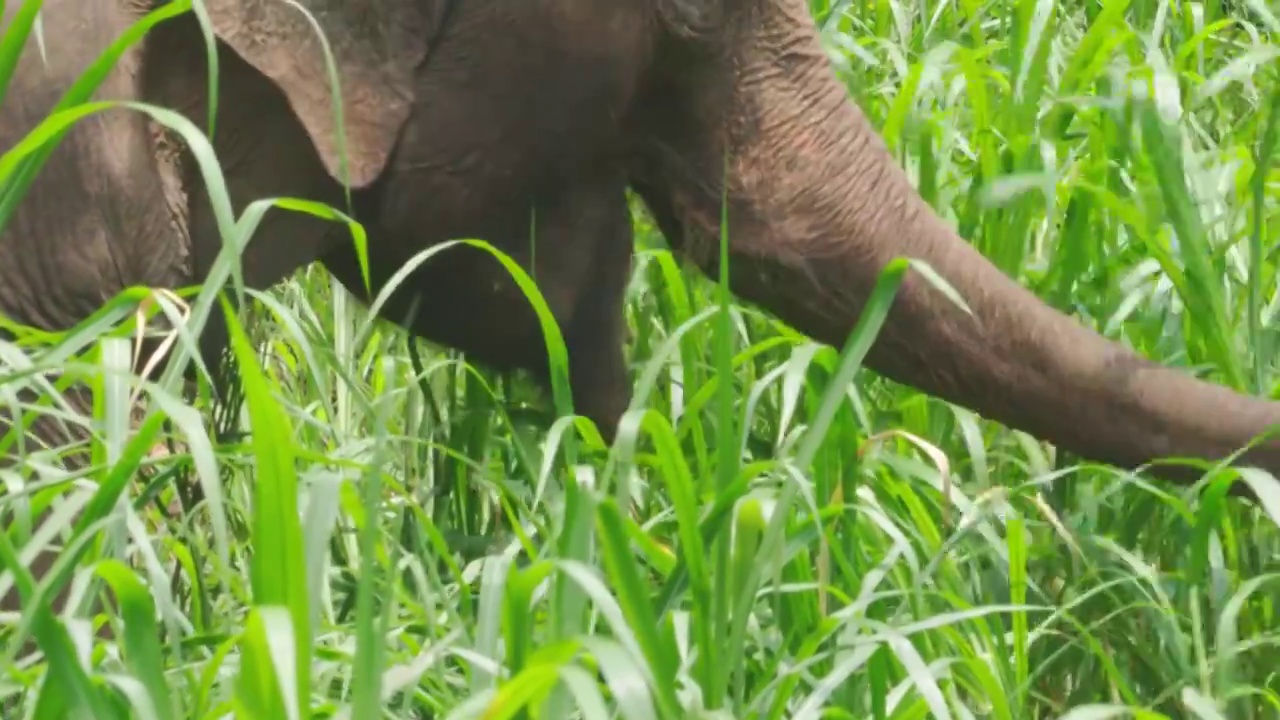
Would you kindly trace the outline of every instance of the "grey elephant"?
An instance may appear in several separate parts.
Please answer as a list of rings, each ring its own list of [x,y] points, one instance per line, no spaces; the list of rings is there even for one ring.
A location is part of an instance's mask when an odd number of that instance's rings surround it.
[[[456,236],[484,238],[525,264],[536,278],[566,337],[575,406],[611,436],[630,395],[624,370],[622,300],[632,249],[625,191],[630,186],[645,201],[672,247],[715,277],[723,202],[726,198],[732,290],[821,342],[843,345],[884,265],[899,255],[925,260],[964,297],[973,314],[966,314],[918,274],[907,278],[867,362],[874,370],[1095,460],[1131,467],[1169,456],[1217,459],[1233,453],[1280,420],[1280,407],[1151,363],[1053,310],[996,269],[930,210],[835,78],[802,0],[300,0],[312,18],[282,0],[204,0],[217,38],[220,79],[215,145],[237,211],[257,198],[290,195],[345,206],[334,104],[316,25],[326,34],[336,62],[356,216],[368,229],[375,292],[410,256]],[[21,322],[54,329],[74,324],[127,284],[179,287],[201,280],[220,245],[210,204],[193,160],[140,114],[113,110],[81,122],[57,151],[0,239],[0,310]],[[444,252],[414,272],[382,312],[424,337],[458,348],[479,362],[546,374],[542,333],[526,300],[488,254],[465,248]],[[30,43],[0,115],[0,148],[16,143],[98,51],[153,4],[143,0],[48,0],[44,12],[47,66]],[[203,128],[207,118],[207,53],[196,15],[188,13],[160,24],[121,62],[99,96],[143,100],[178,110]],[[301,266],[319,260],[356,294],[364,293],[346,229],[338,224],[296,213],[271,212],[244,254],[245,280],[265,289]],[[1243,455],[1245,463],[1280,471],[1280,444],[1265,440]],[[1176,481],[1195,476],[1171,464],[1156,471]],[[213,348],[223,341],[215,326],[204,340]],[[466,314],[435,311],[447,300]]]
[[[565,335],[576,407],[610,435],[629,398],[622,358],[622,293],[630,266],[631,238],[624,192],[629,185],[644,199],[672,247],[716,275],[722,199],[727,199],[733,291],[820,341],[839,346],[850,332],[880,270],[895,256],[919,257],[945,277],[973,309],[967,315],[919,275],[907,278],[867,363],[881,373],[1095,460],[1129,467],[1170,456],[1218,459],[1241,448],[1280,419],[1280,407],[1151,363],[1053,310],[997,270],[928,209],[834,76],[802,0],[391,0],[384,2],[302,0],[312,19],[282,0],[204,0],[218,41],[219,103],[214,142],[237,210],[255,199],[286,194],[344,206],[333,98],[316,26],[325,32],[336,60],[356,217],[368,227],[375,292],[413,254],[453,237],[481,237],[531,269]],[[200,281],[220,246],[209,202],[193,161],[140,114],[118,111],[89,118],[69,134],[0,238],[0,310],[22,322],[50,328],[72,325],[128,283],[173,287]],[[415,298],[420,311],[407,325],[420,335],[462,350],[484,364],[546,372],[542,333],[527,302],[498,264],[480,250],[450,249],[418,268],[383,309],[384,316],[403,323]],[[0,118],[0,143],[13,145],[97,51],[159,0],[49,0],[45,5],[48,66],[30,44]],[[108,80],[101,97],[140,99],[178,110],[202,127],[207,123],[207,56],[197,17],[188,12],[154,28]],[[344,226],[298,213],[271,212],[244,254],[245,282],[262,289],[317,259],[357,294],[363,294],[356,258]],[[1263,441],[1243,456],[1256,466],[1280,470],[1280,444]],[[433,313],[446,299],[467,313]]]

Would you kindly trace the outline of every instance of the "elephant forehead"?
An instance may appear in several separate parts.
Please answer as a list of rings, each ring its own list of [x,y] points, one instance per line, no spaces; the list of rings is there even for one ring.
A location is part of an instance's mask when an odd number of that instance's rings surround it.
[[[655,17],[648,0],[597,0],[586,2],[570,0],[547,0],[543,5],[550,5],[546,9],[548,16],[554,20],[554,25],[563,31],[567,40],[572,44],[590,44],[603,47],[616,46],[620,40],[626,48],[628,39],[642,37],[654,29]]]
[[[415,78],[415,110],[399,138],[396,163],[401,170],[428,171],[472,181],[477,172],[495,181],[520,178],[537,166],[539,174],[553,173],[573,158],[592,154],[617,137],[618,124],[632,101],[646,57],[651,15],[638,0],[530,0],[520,3],[462,3],[447,35]]]

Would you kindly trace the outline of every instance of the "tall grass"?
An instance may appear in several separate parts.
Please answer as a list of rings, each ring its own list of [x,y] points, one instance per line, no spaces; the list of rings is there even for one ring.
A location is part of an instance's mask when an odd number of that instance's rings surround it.
[[[13,717],[262,718],[864,718],[1268,718],[1280,711],[1277,653],[1280,533],[1264,514],[1226,500],[1223,481],[1195,494],[1064,457],[1030,438],[857,369],[904,265],[890,267],[847,349],[818,346],[680,266],[637,205],[637,259],[627,305],[635,398],[611,455],[591,428],[568,417],[564,384],[549,398],[521,378],[500,377],[371,318],[316,267],[253,299],[230,333],[246,400],[237,420],[253,434],[215,441],[206,402],[182,396],[182,367],[195,360],[185,337],[165,375],[142,388],[128,375],[130,312],[145,293],[131,290],[72,332],[2,344],[4,402],[30,387],[43,402],[23,409],[93,424],[92,465],[73,483],[45,451],[4,472],[3,512],[15,519],[0,537],[0,593],[16,583],[24,611],[0,624],[0,703]],[[1259,1],[1001,0],[956,3],[809,1],[841,77],[934,207],[999,266],[1064,311],[1152,357],[1258,394],[1273,393],[1280,172],[1272,161],[1280,112],[1276,12]],[[269,198],[235,218],[207,142],[177,115],[137,106],[180,131],[197,151],[232,248],[215,269],[219,281],[236,279],[235,252],[272,202],[311,213],[325,211]],[[88,105],[94,73],[28,145],[0,157],[0,208],[7,214],[59,128],[104,106]],[[57,405],[54,389],[76,379],[99,390],[91,415]],[[0,41],[0,89],[6,85],[26,25],[14,22]],[[61,553],[53,575],[35,584],[22,562],[44,547]],[[220,306],[208,287],[189,302],[195,328]],[[139,393],[151,414],[131,428],[128,399]],[[47,601],[69,585],[69,612],[53,615]],[[548,324],[548,354],[562,366],[564,346]],[[90,594],[109,600],[109,611],[84,615]],[[155,305],[176,315],[181,303],[154,293]],[[194,504],[182,489],[195,483],[204,493]]]

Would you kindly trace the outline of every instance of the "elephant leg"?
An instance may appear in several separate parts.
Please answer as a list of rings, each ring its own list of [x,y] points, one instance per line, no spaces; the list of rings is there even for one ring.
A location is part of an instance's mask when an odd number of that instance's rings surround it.
[[[619,179],[592,175],[534,203],[533,219],[496,232],[476,233],[460,228],[444,237],[482,237],[511,257],[534,278],[564,337],[570,365],[570,381],[576,412],[596,422],[607,441],[612,439],[620,415],[630,398],[623,352],[625,333],[622,304],[630,269],[632,234],[624,184]],[[550,378],[545,339],[533,307],[502,265],[486,251],[460,245],[429,258],[406,278],[379,310],[382,317],[402,325],[421,338],[465,352],[470,360],[500,371],[527,370],[548,387]],[[370,230],[368,257],[374,295],[423,246],[416,233],[365,223]],[[324,256],[321,261],[349,291],[367,302],[354,249],[344,243]]]
[[[631,400],[631,390],[624,351],[627,335],[625,312],[625,293],[631,274],[634,243],[632,223],[624,192],[605,202],[606,215],[601,218],[598,227],[581,229],[597,239],[594,249],[595,264],[581,295],[565,336],[570,362],[570,380],[576,412],[593,420],[607,442],[612,443],[621,417]]]
[[[620,418],[630,401],[631,393],[624,350],[627,335],[624,302],[632,265],[633,229],[624,189],[601,182],[589,182],[573,189],[559,202],[545,209],[543,221],[537,224],[538,253],[533,259],[535,277],[559,324],[569,360],[569,382],[576,413],[595,422],[605,442],[613,443]],[[533,373],[549,392],[551,380],[547,352],[540,328],[532,329],[523,367]],[[584,272],[579,268],[583,258],[588,259]],[[492,319],[497,323],[507,322],[500,316]]]

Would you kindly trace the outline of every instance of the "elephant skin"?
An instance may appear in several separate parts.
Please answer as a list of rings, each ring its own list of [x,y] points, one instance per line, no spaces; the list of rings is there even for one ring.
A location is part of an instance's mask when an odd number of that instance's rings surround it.
[[[637,190],[673,247],[715,277],[723,200],[727,198],[731,288],[818,341],[840,347],[854,326],[882,267],[899,255],[924,260],[952,284],[973,311],[966,315],[917,273],[908,275],[867,361],[875,371],[1094,460],[1131,468],[1170,456],[1218,460],[1239,450],[1280,420],[1280,406],[1148,361],[1051,308],[999,271],[928,208],[831,70],[803,0],[455,0],[300,0],[329,38],[341,83],[348,164],[341,163],[325,64],[310,22],[288,3],[259,0],[205,0],[219,44],[218,124],[213,139],[236,211],[257,198],[292,195],[345,207],[342,179],[350,181],[357,218],[368,228],[375,293],[406,259],[451,237],[481,237],[515,257],[534,274],[567,338],[574,402],[610,436],[630,396],[622,357],[622,297],[630,266],[631,240],[624,190]],[[204,277],[220,243],[201,179],[185,152],[174,172],[145,121],[115,112],[87,122],[69,137],[0,240],[0,310],[28,324],[59,328],[78,320],[125,283],[177,286]],[[479,250],[455,247],[413,272],[381,312],[421,336],[456,347],[482,362],[546,374],[543,339],[534,314],[498,264]],[[44,13],[53,69],[42,69],[28,49],[0,123],[0,138],[8,147],[28,123],[57,96],[49,76],[68,83],[109,36],[123,28],[121,14],[145,10],[144,0],[48,0]],[[206,52],[195,16],[188,14],[158,25],[112,77],[102,96],[144,100],[177,109],[202,128],[206,126]],[[306,215],[272,210],[243,255],[247,283],[263,289],[317,259],[358,295],[364,295],[345,227]],[[1243,464],[1280,471],[1280,444],[1267,440],[1242,454]],[[1199,474],[1170,463],[1152,471],[1173,481],[1193,481]],[[211,347],[225,340],[216,324],[205,333]],[[457,302],[463,314],[437,310]]]

